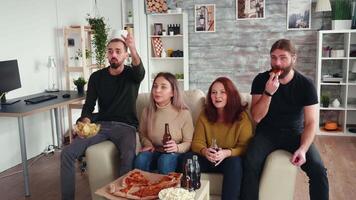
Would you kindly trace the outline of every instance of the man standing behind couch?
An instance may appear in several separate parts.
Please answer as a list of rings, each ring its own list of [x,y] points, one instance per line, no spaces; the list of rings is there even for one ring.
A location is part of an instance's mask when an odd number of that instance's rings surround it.
[[[271,63],[272,70],[261,73],[254,79],[251,91],[252,98],[251,113],[254,120],[258,123],[256,127],[256,135],[252,140],[248,148],[244,164],[244,174],[242,188],[242,200],[258,200],[259,182],[265,159],[271,152],[277,149],[285,149],[293,154],[290,160],[293,165],[300,166],[310,179],[309,191],[311,200],[327,200],[329,197],[328,180],[326,170],[318,152],[313,142],[316,130],[316,113],[318,101],[316,91],[312,81],[294,69],[297,57],[295,48],[291,41],[285,39],[281,39],[274,43],[270,51]]]
[[[138,120],[136,116],[136,101],[140,84],[144,77],[145,71],[140,58],[136,50],[133,36],[130,32],[126,37],[111,39],[107,46],[107,56],[110,66],[95,72],[90,77],[86,99],[81,116],[77,121],[91,122],[92,113],[94,109],[97,99],[98,101],[99,110],[97,120],[101,127],[100,133],[90,138],[84,138],[78,135],[70,145],[63,149],[61,156],[61,188],[62,200],[74,200],[75,192],[75,160],[84,155],[85,152],[88,147],[106,140],[112,141],[120,152],[120,162],[119,175],[123,175],[133,168],[133,161],[135,156],[136,140],[136,129],[138,125]],[[124,65],[124,61],[128,56],[127,48],[129,48],[132,56],[132,67]]]

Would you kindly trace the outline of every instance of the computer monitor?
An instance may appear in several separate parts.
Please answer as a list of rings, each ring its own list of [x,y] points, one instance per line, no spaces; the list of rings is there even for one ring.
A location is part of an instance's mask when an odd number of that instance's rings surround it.
[[[21,88],[21,84],[18,66],[17,60],[8,60],[6,61],[0,61],[0,97],[2,94],[1,103],[2,104],[11,104],[16,102],[18,101],[12,101],[6,100],[5,93],[16,89]]]

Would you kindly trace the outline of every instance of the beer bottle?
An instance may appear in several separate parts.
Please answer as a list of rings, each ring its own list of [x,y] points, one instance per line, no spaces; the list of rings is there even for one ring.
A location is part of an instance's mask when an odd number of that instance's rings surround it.
[[[194,173],[193,180],[194,180],[193,185],[194,190],[196,190],[200,188],[201,186],[200,178],[201,176],[200,166],[198,161],[198,157],[197,155],[193,155],[193,161],[194,171],[193,175]]]
[[[173,138],[172,137],[169,130],[169,124],[167,123],[165,123],[165,132],[163,136],[162,143],[164,145],[169,141]]]

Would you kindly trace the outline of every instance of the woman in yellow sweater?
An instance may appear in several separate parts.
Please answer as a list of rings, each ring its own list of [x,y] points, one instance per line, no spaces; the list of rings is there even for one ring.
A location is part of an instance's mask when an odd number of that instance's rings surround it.
[[[155,78],[152,86],[149,106],[144,109],[141,117],[139,130],[140,134],[140,139],[143,147],[135,160],[135,168],[147,171],[151,171],[157,169],[160,174],[167,174],[176,170],[179,157],[190,149],[194,130],[191,114],[183,100],[175,76],[170,73],[160,72]],[[172,139],[165,144],[163,144],[162,140],[165,130],[165,124],[169,123],[169,128]]]
[[[239,199],[242,176],[242,168],[241,157],[245,152],[248,144],[252,136],[252,124],[246,112],[247,105],[242,105],[240,96],[236,88],[231,80],[225,77],[220,77],[211,84],[208,93],[205,108],[200,115],[196,124],[192,146],[192,151],[198,154],[198,158],[202,172],[210,172],[223,173],[222,200],[226,200],[231,199],[235,200]],[[216,141],[218,148],[212,144],[213,139]]]

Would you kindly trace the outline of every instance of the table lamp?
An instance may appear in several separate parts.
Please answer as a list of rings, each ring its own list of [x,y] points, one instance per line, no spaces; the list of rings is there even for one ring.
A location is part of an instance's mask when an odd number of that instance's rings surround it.
[[[324,30],[324,22],[323,24],[324,13],[327,11],[331,11],[331,7],[330,2],[329,0],[317,0],[316,9],[315,7],[315,12],[322,12],[323,16],[322,14],[322,19],[321,26],[320,30]]]
[[[56,68],[56,66],[55,62],[54,57],[50,56],[48,58],[48,63],[47,65],[49,69],[48,72],[48,89],[47,87],[46,92],[58,92],[59,90],[57,86]]]

